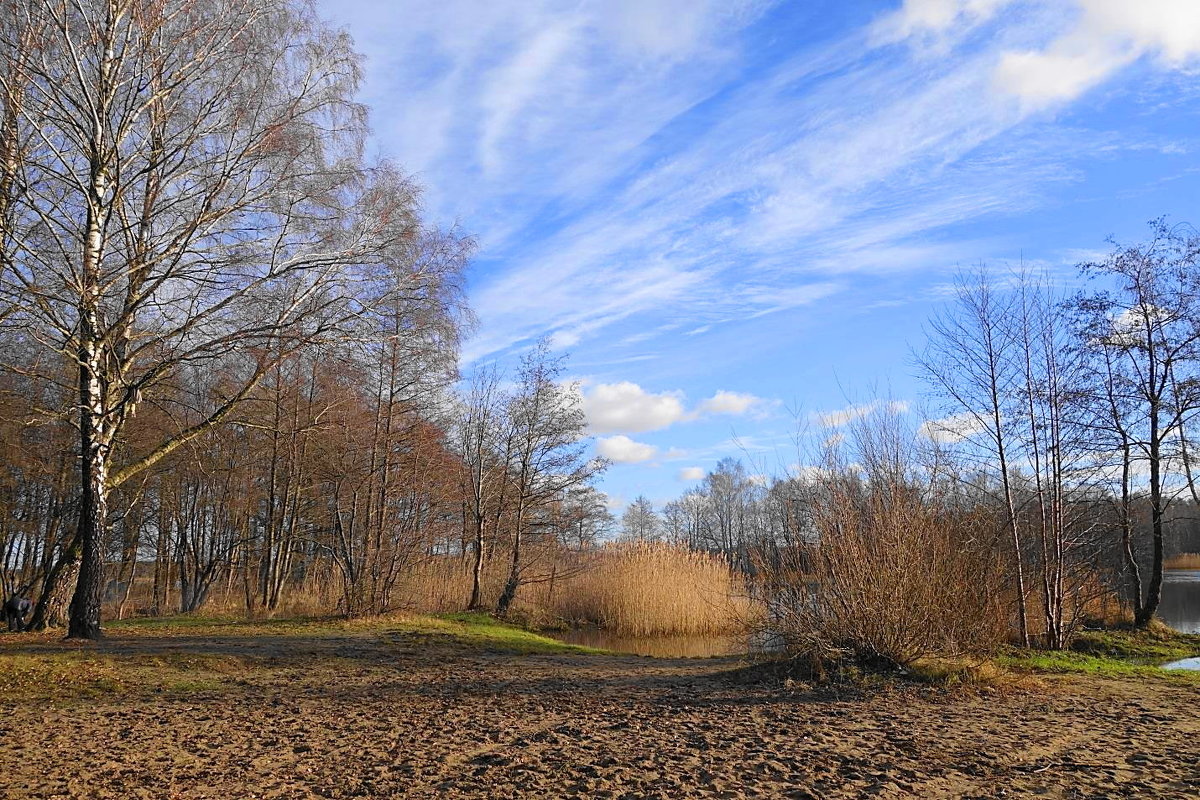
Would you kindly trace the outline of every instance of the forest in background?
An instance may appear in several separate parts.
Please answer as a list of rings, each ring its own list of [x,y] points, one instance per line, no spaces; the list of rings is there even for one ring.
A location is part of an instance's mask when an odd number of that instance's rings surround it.
[[[93,6],[0,0],[0,553],[4,591],[34,598],[33,628],[66,625],[72,637],[99,637],[102,614],[164,614],[219,607],[254,614],[479,609],[597,622],[644,633],[759,625],[819,659],[845,654],[902,665],[928,653],[986,653],[1008,639],[1059,648],[1092,616],[1150,624],[1157,609],[1169,541],[1183,551],[1195,543],[1194,429],[1200,401],[1200,240],[1191,229],[1155,221],[1148,239],[1081,269],[1089,283],[1078,293],[1031,275],[968,273],[917,358],[941,417],[919,425],[896,405],[881,401],[822,436],[797,474],[765,480],[728,461],[659,516],[641,500],[626,510],[621,531],[635,546],[604,546],[616,526],[593,482],[606,465],[588,454],[587,423],[561,358],[544,341],[528,349],[511,375],[487,366],[460,377],[457,346],[471,328],[463,281],[474,246],[469,236],[423,222],[417,186],[395,165],[366,157],[367,110],[355,99],[361,71],[352,43],[301,2],[115,0]],[[654,625],[637,615],[663,610]]]

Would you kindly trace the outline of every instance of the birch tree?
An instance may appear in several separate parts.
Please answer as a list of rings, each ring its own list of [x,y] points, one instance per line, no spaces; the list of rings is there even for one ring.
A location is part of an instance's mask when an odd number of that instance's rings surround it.
[[[79,574],[71,605],[69,636],[99,637],[104,538],[110,491],[227,417],[279,360],[312,341],[346,333],[360,312],[344,287],[357,266],[391,260],[412,234],[411,195],[399,189],[387,171],[365,170],[361,156],[366,114],[353,97],[361,72],[348,38],[322,25],[311,3],[289,0],[0,0],[0,99],[2,120],[0,320],[72,365],[77,377],[75,417],[80,441]],[[181,368],[200,368],[218,361],[238,374],[228,389],[181,426],[138,452],[122,450],[123,431]]]
[[[1013,438],[1005,408],[1021,383],[1018,341],[1005,319],[1015,314],[1014,300],[997,292],[983,268],[958,278],[953,309],[934,317],[929,324],[929,344],[917,363],[943,402],[943,409],[948,415],[947,430],[930,429],[931,436],[959,439],[959,450],[969,454],[978,467],[994,472],[1004,510],[1004,522],[1012,557],[1013,591],[1016,599],[1021,640],[1027,647],[1030,641],[1022,539],[1012,481]]]

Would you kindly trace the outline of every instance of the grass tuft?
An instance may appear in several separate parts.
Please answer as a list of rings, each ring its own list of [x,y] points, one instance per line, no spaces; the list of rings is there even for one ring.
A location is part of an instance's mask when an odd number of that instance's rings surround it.
[[[419,634],[444,636],[463,646],[523,654],[568,653],[602,654],[608,651],[566,643],[504,622],[484,613],[463,612],[427,617],[417,617],[406,622],[404,628]]]

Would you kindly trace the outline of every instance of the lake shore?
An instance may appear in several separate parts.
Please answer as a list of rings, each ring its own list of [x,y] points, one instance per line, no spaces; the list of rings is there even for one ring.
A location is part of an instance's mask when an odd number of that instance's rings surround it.
[[[0,659],[13,686],[0,703],[0,796],[8,798],[81,798],[698,797],[1022,797],[1193,796],[1200,792],[1200,682],[1169,677],[1129,680],[1083,675],[1038,677],[1023,685],[953,689],[890,683],[869,691],[813,687],[766,677],[735,657],[667,660],[594,653],[514,633],[460,635],[454,624],[395,623],[117,628],[101,644],[77,645],[46,636],[0,636]]]

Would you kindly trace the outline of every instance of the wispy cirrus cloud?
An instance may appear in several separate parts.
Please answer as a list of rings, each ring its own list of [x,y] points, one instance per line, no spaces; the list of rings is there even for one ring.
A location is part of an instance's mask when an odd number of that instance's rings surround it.
[[[981,249],[971,237],[946,235],[953,227],[1035,208],[1054,184],[1076,178],[1070,163],[1101,147],[1091,132],[1038,130],[1036,112],[1068,102],[1144,56],[1163,69],[1187,68],[1198,50],[1197,5],[1189,0],[908,0],[855,16],[834,38],[773,48],[772,15],[784,15],[785,7],[769,0],[582,0],[406,2],[386,4],[343,2],[327,11],[350,22],[368,57],[368,99],[376,109],[377,140],[431,186],[426,201],[434,218],[463,221],[483,245],[471,295],[482,324],[465,351],[465,361],[499,353],[550,331],[557,347],[581,347],[613,334],[622,340],[709,334],[717,324],[814,307],[858,284],[861,275],[928,270],[972,258]]]

